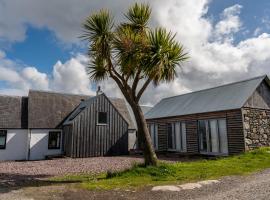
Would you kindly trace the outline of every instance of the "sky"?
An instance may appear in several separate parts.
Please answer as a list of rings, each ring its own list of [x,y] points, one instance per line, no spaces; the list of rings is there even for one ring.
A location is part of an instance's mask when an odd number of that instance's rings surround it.
[[[264,0],[257,1],[251,0],[156,0],[142,1],[138,2],[148,2],[152,8],[151,27],[161,26],[175,33],[178,41],[182,44],[189,55],[190,59],[177,69],[177,77],[172,83],[163,83],[158,86],[150,85],[141,100],[141,104],[152,105],[156,103],[162,98],[216,86],[257,76],[270,73],[270,0]],[[115,18],[115,22],[118,23],[124,20],[123,14],[135,1],[127,0],[6,0],[0,0],[0,94],[11,95],[27,95],[29,89],[48,90],[69,93],[94,95],[97,84],[92,82],[86,72],[85,68],[88,62],[86,44],[78,38],[82,33],[81,24],[86,17],[95,11],[104,8],[110,9]],[[122,97],[121,93],[112,80],[108,79],[103,82],[98,83],[108,96]]]

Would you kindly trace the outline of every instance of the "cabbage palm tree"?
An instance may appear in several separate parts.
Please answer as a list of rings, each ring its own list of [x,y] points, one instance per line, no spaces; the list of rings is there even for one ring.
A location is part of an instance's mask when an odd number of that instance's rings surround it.
[[[88,16],[83,23],[83,28],[84,32],[82,38],[88,41],[88,55],[90,59],[88,70],[90,78],[95,81],[102,81],[105,79],[110,78],[114,80],[120,89],[133,111],[138,127],[138,136],[140,147],[144,151],[145,165],[157,165],[157,157],[154,150],[151,139],[143,113],[139,105],[141,97],[151,82],[157,85],[163,82],[171,82],[176,76],[176,67],[181,65],[181,63],[187,59],[187,55],[184,51],[182,45],[175,40],[175,35],[162,28],[151,29],[148,25],[151,13],[150,5],[140,4],[136,4],[130,8],[125,15],[126,21],[117,25],[114,24],[113,18],[108,10],[101,10]]]

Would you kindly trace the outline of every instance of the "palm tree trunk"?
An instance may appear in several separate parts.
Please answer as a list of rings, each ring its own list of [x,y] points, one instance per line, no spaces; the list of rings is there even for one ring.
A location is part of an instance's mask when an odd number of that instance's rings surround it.
[[[156,166],[158,161],[151,139],[147,125],[147,124],[140,106],[136,103],[131,103],[130,105],[132,109],[137,123],[138,129],[138,138],[140,138],[142,140],[143,144],[142,148],[143,148],[145,163],[145,165],[151,165]]]

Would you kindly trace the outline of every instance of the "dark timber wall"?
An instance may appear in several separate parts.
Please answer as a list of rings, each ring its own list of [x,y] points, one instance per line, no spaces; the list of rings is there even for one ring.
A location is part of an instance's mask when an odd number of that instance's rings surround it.
[[[128,124],[105,95],[100,95],[95,98],[87,108],[83,111],[74,119],[72,124],[64,127],[65,142],[65,146],[64,150],[66,155],[72,157],[92,157],[96,156],[117,155],[121,155],[128,154]],[[108,120],[108,125],[97,125],[97,118],[98,112],[107,112]]]
[[[198,120],[207,119],[226,118],[227,125],[227,129],[228,145],[229,154],[236,154],[244,151],[245,149],[243,130],[242,116],[241,109],[236,109],[238,110],[234,110],[206,113],[189,115],[172,117],[167,118],[153,119],[148,119],[147,122],[150,123],[158,123],[158,143],[159,151],[167,151],[167,123],[181,121],[186,123],[186,129],[187,149],[187,153],[191,154],[195,154],[199,153],[198,148],[198,136],[197,132]]]
[[[247,101],[243,107],[250,108],[268,109],[270,109],[270,88],[266,81],[263,81],[257,88],[252,95]]]

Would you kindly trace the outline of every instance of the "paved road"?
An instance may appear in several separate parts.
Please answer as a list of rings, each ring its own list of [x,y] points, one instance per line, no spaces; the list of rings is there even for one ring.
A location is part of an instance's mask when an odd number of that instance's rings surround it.
[[[158,200],[184,199],[207,200],[247,200],[251,199],[262,200],[270,200],[270,169],[250,176],[241,177],[237,176],[233,177],[228,177],[221,179],[219,183],[205,186],[198,189],[190,190],[182,190],[178,192],[155,192],[151,191],[151,188],[145,188],[139,191],[109,191],[105,192],[95,191],[88,191],[74,188],[69,185],[51,186],[46,186],[35,188],[25,188],[6,192],[0,190],[0,199],[11,200],[21,199],[26,200],[39,199],[46,200],[51,199],[64,200],[78,199],[76,200],[91,199],[100,199],[129,200],[133,199]]]

